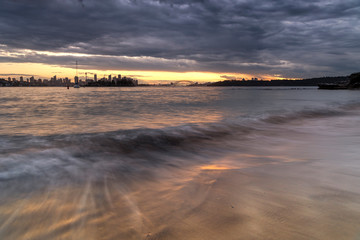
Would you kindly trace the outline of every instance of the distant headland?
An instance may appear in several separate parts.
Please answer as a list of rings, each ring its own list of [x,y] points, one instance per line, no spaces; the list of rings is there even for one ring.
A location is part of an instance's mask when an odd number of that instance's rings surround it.
[[[314,78],[298,80],[271,80],[269,81],[253,79],[251,80],[228,80],[211,83],[207,84],[207,86],[318,86],[322,89],[349,89],[360,88],[360,72],[358,73],[354,73],[349,76],[327,77]]]
[[[360,87],[360,72],[356,73],[354,73],[349,76],[347,81],[343,82],[335,83],[329,83],[319,84],[319,89],[329,89],[333,90],[340,89],[359,89]]]

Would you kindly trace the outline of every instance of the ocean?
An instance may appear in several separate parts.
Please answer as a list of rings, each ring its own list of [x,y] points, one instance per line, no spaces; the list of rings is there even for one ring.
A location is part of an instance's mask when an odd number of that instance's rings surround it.
[[[155,87],[91,88],[69,89],[58,87],[4,88],[0,89],[0,239],[195,239],[356,239],[360,239],[360,92],[355,90],[319,90],[313,87]]]

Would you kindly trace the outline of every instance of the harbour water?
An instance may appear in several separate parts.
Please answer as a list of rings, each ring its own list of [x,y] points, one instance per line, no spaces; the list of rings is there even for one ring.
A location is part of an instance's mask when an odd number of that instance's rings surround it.
[[[0,239],[200,239],[360,239],[360,92],[348,90],[336,91],[319,90],[311,87],[267,87],[263,88],[229,87],[145,87],[123,88],[84,88],[76,89],[40,88],[0,88]]]

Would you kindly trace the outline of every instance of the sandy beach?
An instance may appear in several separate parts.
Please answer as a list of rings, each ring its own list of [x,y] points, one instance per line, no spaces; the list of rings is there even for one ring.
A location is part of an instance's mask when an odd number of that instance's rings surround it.
[[[324,119],[291,122],[292,130],[288,130],[285,135],[279,134],[282,128],[289,129],[289,126],[281,125],[265,130],[260,128],[242,140],[242,144],[237,151],[215,154],[211,162],[198,160],[189,162],[180,168],[169,165],[161,168],[147,169],[136,175],[123,175],[111,170],[100,177],[88,171],[78,183],[70,182],[64,184],[44,186],[34,193],[18,193],[10,198],[3,198],[0,210],[2,217],[0,235],[10,239],[173,239],[292,239],[296,240],[309,239],[357,239],[360,235],[360,171],[356,146],[359,142],[359,132],[346,127],[350,121],[345,118],[337,118],[326,129],[344,128],[343,132],[335,131],[323,131]],[[223,141],[228,143],[228,148],[234,148],[233,143],[226,136]],[[253,143],[261,141],[261,148]]]

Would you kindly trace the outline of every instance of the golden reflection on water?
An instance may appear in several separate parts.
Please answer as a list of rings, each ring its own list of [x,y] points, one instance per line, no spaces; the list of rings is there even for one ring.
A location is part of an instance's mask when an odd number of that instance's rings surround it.
[[[68,134],[102,132],[106,132],[130,129],[145,128],[157,128],[172,127],[187,124],[215,123],[224,118],[223,113],[220,109],[203,107],[211,102],[217,101],[221,96],[221,92],[216,90],[210,90],[203,88],[115,88],[86,88],[69,90],[59,87],[57,88],[9,88],[1,92],[1,98],[6,99],[0,103],[3,116],[0,120],[0,134],[26,134],[35,135]]]
[[[296,162],[301,162],[306,160],[289,156],[272,155],[252,154],[245,154],[240,153],[236,154],[233,154],[223,158],[215,163],[200,166],[199,168],[202,170],[223,170],[240,169],[270,164],[276,164]],[[241,159],[241,162],[236,160]]]
[[[199,167],[203,170],[224,170],[235,169],[237,168],[232,168],[228,166],[223,166],[211,164],[212,165],[207,165]]]

